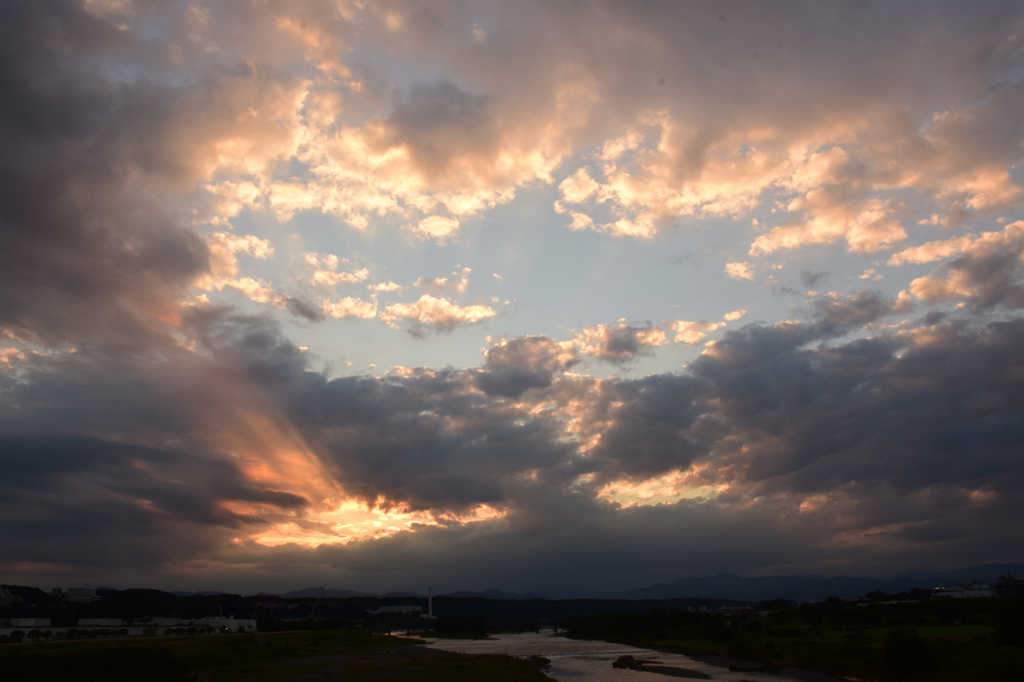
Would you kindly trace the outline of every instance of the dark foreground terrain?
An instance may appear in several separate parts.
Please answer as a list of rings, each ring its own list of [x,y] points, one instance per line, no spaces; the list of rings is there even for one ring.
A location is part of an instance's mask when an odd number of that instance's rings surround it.
[[[412,680],[446,682],[535,682],[549,679],[533,665],[523,660],[501,656],[460,655],[427,649],[409,640],[350,630],[322,632],[300,632],[218,636],[9,645],[0,648],[0,682],[65,682],[70,679],[79,682],[173,682],[352,681],[383,682]]]
[[[644,615],[613,613],[575,618],[569,628],[569,636],[584,639],[597,639],[686,654],[719,665],[747,661],[734,669],[770,672],[784,668],[815,671],[839,678],[925,682],[987,682],[1024,680],[1024,599],[936,599],[918,602],[853,604],[834,598],[821,603],[807,603],[797,606],[778,600],[726,618],[723,614],[656,610]]]

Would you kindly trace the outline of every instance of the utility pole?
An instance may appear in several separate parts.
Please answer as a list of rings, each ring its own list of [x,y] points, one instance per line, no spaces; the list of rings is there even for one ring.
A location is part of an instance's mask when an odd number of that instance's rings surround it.
[[[312,608],[310,617],[312,618],[315,617],[316,608],[321,598],[324,596],[325,592],[326,584],[322,584],[320,588],[316,599]]]

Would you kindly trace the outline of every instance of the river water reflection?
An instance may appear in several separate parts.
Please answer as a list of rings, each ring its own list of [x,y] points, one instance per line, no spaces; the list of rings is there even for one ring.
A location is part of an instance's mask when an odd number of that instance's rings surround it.
[[[503,654],[517,656],[539,655],[551,659],[551,667],[545,671],[547,675],[560,682],[661,682],[677,678],[645,672],[613,668],[611,663],[624,654],[631,654],[637,659],[656,661],[666,666],[678,667],[705,674],[711,680],[750,681],[780,681],[793,682],[792,678],[765,673],[733,672],[725,668],[700,662],[679,654],[669,654],[607,642],[574,640],[544,631],[537,633],[494,635],[489,639],[475,640],[459,640],[426,638],[429,647],[449,651],[476,654]]]

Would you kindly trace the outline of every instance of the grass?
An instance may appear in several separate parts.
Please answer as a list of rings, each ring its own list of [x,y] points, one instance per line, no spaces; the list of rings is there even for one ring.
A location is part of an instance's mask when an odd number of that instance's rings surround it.
[[[145,679],[149,682],[186,682],[190,680],[214,682],[272,682],[302,676],[371,681],[411,680],[456,682],[485,679],[497,682],[529,682],[549,679],[527,662],[507,657],[461,655],[425,649],[415,645],[423,641],[352,631],[266,633],[143,640],[111,640],[0,646],[0,682],[12,682],[30,679],[34,682],[53,682],[73,679],[77,682],[116,682]]]

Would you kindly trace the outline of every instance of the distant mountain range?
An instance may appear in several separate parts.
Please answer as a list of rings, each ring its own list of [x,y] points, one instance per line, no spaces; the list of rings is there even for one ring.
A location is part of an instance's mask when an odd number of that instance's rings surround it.
[[[591,598],[626,599],[717,598],[751,601],[758,601],[780,598],[802,601],[821,601],[831,596],[850,598],[877,591],[889,594],[908,591],[915,588],[929,589],[976,579],[990,584],[1003,574],[1024,575],[1024,563],[979,565],[941,572],[911,572],[892,579],[864,578],[843,576],[831,577],[799,575],[744,578],[726,573],[700,578],[688,577],[668,583],[661,583],[648,587],[615,592],[597,592],[555,586],[530,590],[554,599]]]
[[[1000,576],[1009,573],[1019,577],[1024,576],[1024,563],[983,564],[942,572],[913,571],[892,579],[847,577],[827,577],[812,575],[773,576],[746,578],[727,573],[704,577],[686,577],[672,582],[620,591],[595,591],[562,586],[538,587],[524,593],[491,589],[480,591],[460,591],[436,596],[497,599],[660,599],[715,598],[745,601],[761,601],[778,598],[800,601],[822,601],[831,596],[850,598],[878,591],[888,594],[910,591],[915,588],[929,589],[976,579],[991,584]],[[324,596],[332,598],[361,597],[423,597],[427,595],[410,592],[391,592],[384,594],[372,594],[347,590],[327,589]],[[318,596],[319,588],[307,588],[280,595],[287,598],[309,598]]]

